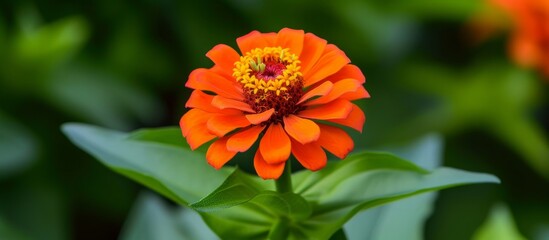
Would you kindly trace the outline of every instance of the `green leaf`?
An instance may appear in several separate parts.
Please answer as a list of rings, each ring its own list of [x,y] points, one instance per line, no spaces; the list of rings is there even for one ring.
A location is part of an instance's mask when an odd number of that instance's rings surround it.
[[[330,164],[321,171],[315,172],[304,171],[299,173],[294,176],[294,190],[303,194],[307,198],[316,198],[331,188],[335,188],[335,184],[343,181],[354,175],[365,172],[367,172],[381,168],[384,169],[392,169],[406,171],[411,171],[419,173],[427,173],[427,171],[407,161],[402,160],[392,155],[384,153],[363,153],[361,154],[355,154],[349,157],[344,161],[340,162],[337,164]],[[364,161],[355,161],[358,159],[364,159]]]
[[[197,202],[190,205],[193,209],[205,212],[217,210],[242,204],[257,196],[262,190],[273,189],[273,186],[266,185],[268,182],[260,180],[256,177],[253,177],[236,169],[223,183],[221,186],[204,198]]]
[[[190,149],[190,147],[183,137],[181,131],[180,127],[161,127],[163,128],[145,129],[140,129],[136,131],[131,133],[128,137],[130,139],[162,143]],[[205,144],[194,151],[197,151],[205,153],[209,145]]]
[[[273,183],[236,170],[230,175],[231,168],[217,171],[207,164],[202,154],[191,151],[184,147],[179,147],[171,140],[162,141],[156,138],[174,130],[159,129],[156,133],[144,132],[131,135],[82,124],[65,124],[63,130],[75,144],[96,157],[107,166],[155,190],[181,204],[194,202],[193,207],[200,210],[203,220],[220,237],[230,239],[261,239],[271,237],[293,239],[326,239],[342,228],[343,224],[359,211],[421,193],[466,184],[484,182],[499,182],[492,175],[473,173],[447,168],[440,168],[430,172],[407,161],[390,154],[365,152],[350,156],[344,161],[330,163],[323,170],[315,172],[305,171],[293,175],[293,180],[295,193],[281,194],[273,191]]]
[[[219,208],[215,211],[203,214],[204,219],[214,231],[224,238],[257,238],[280,237],[273,235],[276,229],[289,234],[281,238],[296,239],[327,239],[342,227],[344,223],[360,210],[372,208],[390,202],[425,192],[466,184],[484,182],[498,182],[497,178],[486,174],[473,173],[447,168],[442,168],[429,172],[409,162],[389,154],[365,152],[351,156],[343,161],[329,164],[325,169],[315,172],[306,171],[294,174],[294,188],[296,192],[295,196],[303,197],[312,208],[312,212],[303,211],[301,217],[294,215],[287,217],[284,213],[288,212],[290,201],[279,194],[274,192],[260,192],[256,197],[246,201],[259,190],[252,187],[242,197],[234,196],[242,190],[224,192],[227,186],[237,186],[234,181],[222,187],[215,198],[222,203],[224,193],[233,207],[225,208]],[[432,201],[432,196],[425,199],[419,198],[419,202]],[[268,200],[258,202],[260,195],[265,195]],[[293,209],[299,209],[297,202],[292,202]],[[239,201],[243,204],[233,205]],[[241,181],[240,185],[247,185]]]
[[[494,239],[503,240],[527,240],[519,232],[513,220],[513,218],[509,210],[506,206],[500,204],[495,206],[486,222],[479,228],[471,240],[490,240]]]
[[[162,127],[164,128],[146,129],[140,129],[129,134],[128,139],[143,141],[155,142],[162,143],[179,147],[190,148],[188,144],[184,139],[181,132],[180,128],[174,127]]]
[[[219,186],[229,174],[231,169],[227,168],[217,171],[206,163],[203,154],[197,153],[183,147],[177,147],[171,144],[131,139],[128,134],[83,124],[63,124],[62,129],[72,142],[95,157],[108,167],[152,189],[181,204],[185,204],[196,201],[205,196]]]
[[[415,240],[419,240],[424,239],[424,223],[433,210],[433,203],[438,193],[432,192],[415,196],[365,211],[360,212],[344,225],[345,231],[349,239],[390,240],[398,240],[402,239]],[[434,169],[440,165],[442,156],[442,139],[440,135],[430,134],[411,144],[405,146],[393,147],[388,149],[402,157],[412,161],[416,164],[427,169]]]
[[[263,207],[274,215],[280,217],[284,217],[298,221],[307,219],[312,213],[312,209],[309,203],[303,198],[299,195],[289,192],[281,194],[277,192],[269,191],[265,191],[255,196],[251,201],[251,203],[256,204]]]
[[[220,186],[230,174],[232,168],[227,168],[217,171],[207,164],[203,154],[194,152],[184,147],[178,147],[172,143],[158,141],[153,136],[162,136],[163,129],[156,133],[152,130],[146,134],[138,133],[132,135],[89,125],[72,123],[63,125],[62,129],[72,142],[95,157],[101,162],[113,170],[142,184],[181,204],[196,202]],[[254,237],[268,232],[274,218],[254,204],[243,204],[214,213],[201,213],[202,217],[215,233],[226,238],[240,238],[244,236]]]
[[[448,168],[439,168],[429,173],[409,162],[388,154],[364,152],[350,156],[345,160],[327,167],[323,170],[318,172],[303,172],[297,174],[295,184],[296,193],[300,194],[309,201],[315,203],[312,216],[299,227],[303,234],[311,238],[328,238],[339,229],[343,224],[360,210],[372,208],[390,202],[422,193],[467,184],[484,182],[489,183],[500,182],[497,178],[491,175],[474,173]]]
[[[213,229],[217,233],[225,238],[255,238],[262,234],[264,239],[268,233],[279,233],[278,228],[290,229],[292,224],[306,219],[311,215],[312,211],[311,205],[301,196],[290,192],[282,194],[274,191],[274,185],[272,181],[266,181],[254,176],[245,173],[236,168],[235,171],[214,191],[204,198],[197,202],[190,205],[192,208],[201,212],[205,220]],[[270,236],[273,238],[279,238],[282,236]],[[234,231],[239,228],[242,231]]]

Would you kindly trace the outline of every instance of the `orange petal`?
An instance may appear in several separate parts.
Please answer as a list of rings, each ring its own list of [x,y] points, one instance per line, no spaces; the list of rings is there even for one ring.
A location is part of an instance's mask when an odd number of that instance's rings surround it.
[[[304,36],[304,31],[302,30],[297,30],[286,28],[282,28],[278,33],[276,41],[276,46],[279,46],[283,48],[289,48],[290,52],[297,55],[298,56],[301,54],[303,46]]]
[[[324,104],[332,101],[342,96],[343,94],[351,92],[356,92],[359,87],[361,87],[360,83],[357,80],[353,79],[345,79],[340,81],[339,81],[334,84],[332,89],[329,93],[325,95],[307,102],[302,105],[306,105],[304,106],[313,105]]]
[[[320,130],[320,136],[317,142],[320,146],[336,156],[341,159],[344,159],[348,153],[352,151],[354,147],[354,143],[351,137],[343,130],[337,127],[327,125],[323,124],[319,124]]]
[[[328,94],[332,89],[333,85],[331,82],[327,81],[325,82],[324,82],[320,85],[313,88],[305,93],[300,99],[297,103],[298,104],[299,104],[313,97],[318,96],[322,96]]]
[[[328,121],[340,124],[346,126],[350,127],[360,132],[362,132],[363,126],[366,118],[363,112],[359,107],[354,104],[352,104],[352,110],[346,118],[340,119],[334,119],[328,120]]]
[[[346,93],[339,97],[342,99],[345,99],[351,101],[359,99],[368,98],[370,98],[370,94],[367,92],[363,86],[361,86],[354,92],[350,92]]]
[[[207,162],[212,166],[217,169],[219,169],[235,156],[237,152],[227,150],[226,144],[228,138],[224,137],[217,140],[211,144],[207,151],[206,156]]]
[[[211,100],[211,105],[218,109],[235,109],[247,112],[250,112],[255,113],[255,111],[246,103],[241,101],[223,97],[218,95]]]
[[[207,127],[210,132],[218,136],[223,136],[228,133],[238,128],[246,127],[250,125],[250,123],[244,115],[218,115],[210,118],[207,122]]]
[[[267,36],[273,36],[268,34],[265,36],[261,33],[257,31],[253,31],[241,37],[240,37],[236,40],[240,50],[243,55],[255,48],[263,48],[269,46],[269,40]]]
[[[181,118],[179,123],[182,131],[183,136],[187,136],[188,132],[194,127],[197,125],[201,124],[205,124],[212,115],[200,109],[191,109],[185,113]]]
[[[235,78],[231,75],[233,74],[232,70],[232,68],[230,72],[225,68],[220,67],[216,65],[215,64],[212,68],[208,69],[208,70],[213,72],[221,76],[226,79],[233,79]]]
[[[315,171],[322,169],[326,165],[327,161],[326,153],[323,150],[318,143],[314,142],[309,143],[304,145],[292,140],[292,150],[291,148],[292,153],[299,162],[306,168],[310,170]]]
[[[227,149],[231,151],[245,152],[246,151],[252,146],[257,139],[259,135],[263,130],[266,126],[254,126],[250,128],[236,133],[230,137],[227,143]]]
[[[305,81],[304,87],[307,87],[316,83],[337,72],[344,66],[350,62],[345,53],[338,48],[332,44],[328,44],[326,47],[324,52],[320,58],[308,73],[304,73],[304,77]]]
[[[206,122],[214,115],[203,111],[199,109],[192,109],[185,113],[180,120],[180,125],[182,133],[192,150],[196,149],[203,144],[215,138],[217,136],[210,134],[206,126]]]
[[[264,179],[278,179],[281,175],[283,171],[285,166],[285,162],[283,162],[276,164],[270,164],[265,161],[262,156],[259,150],[258,150],[255,155],[254,160],[254,167],[258,175],[259,176]]]
[[[324,120],[333,119],[343,119],[347,117],[351,111],[353,104],[346,100],[338,99],[327,104],[314,106],[310,108],[303,110],[296,115],[307,118]]]
[[[284,128],[289,135],[296,140],[302,144],[310,143],[317,140],[320,134],[320,129],[316,123],[310,120],[306,119],[293,115],[289,115],[283,118],[284,124]]]
[[[206,124],[199,124],[190,130],[188,134],[185,138],[191,149],[194,150],[198,148],[202,145],[208,142],[217,137],[217,136],[214,135],[208,132],[208,128],[207,130]]]
[[[211,105],[211,102],[213,98],[213,96],[207,94],[199,90],[194,90],[191,94],[187,102],[186,103],[185,107],[190,108],[196,108],[209,112],[218,112],[219,110]]]
[[[278,34],[273,32],[269,32],[271,33],[263,33],[263,35],[262,35],[267,42],[269,44],[266,46],[275,46],[277,37]]]
[[[192,71],[186,84],[186,87],[201,90],[214,92],[225,97],[240,100],[244,100],[242,88],[234,81],[228,79],[214,72],[207,69],[197,69]]]
[[[240,56],[233,48],[224,44],[218,44],[208,52],[207,52],[206,56],[214,62],[216,68],[221,72],[227,75],[231,76],[233,72],[234,63],[239,60]]]
[[[261,113],[253,114],[247,114],[246,117],[250,123],[255,124],[255,125],[260,124],[266,121],[271,117],[274,112],[274,108],[272,108],[268,110]]]
[[[331,75],[325,79],[334,82],[336,82],[343,79],[351,78],[359,81],[360,84],[364,84],[366,79],[361,70],[356,66],[351,64],[347,64],[337,72],[335,74]]]
[[[269,128],[268,128],[260,142],[259,149],[265,161],[270,164],[275,164],[285,162],[288,158],[290,154],[291,150],[291,144],[290,139],[287,135],[283,128],[280,124],[276,123],[277,124],[271,124]]]
[[[308,75],[310,69],[315,65],[318,60],[322,55],[327,44],[326,40],[322,39],[311,33],[306,33],[304,37],[303,48],[300,58],[301,64],[301,71],[304,75]]]
[[[188,100],[185,106],[185,107],[190,108],[195,108],[200,109],[207,112],[213,113],[236,114],[240,113],[241,112],[236,109],[228,109],[220,110],[219,108],[212,106],[212,101],[215,97],[211,95],[209,95],[199,90],[194,90]]]

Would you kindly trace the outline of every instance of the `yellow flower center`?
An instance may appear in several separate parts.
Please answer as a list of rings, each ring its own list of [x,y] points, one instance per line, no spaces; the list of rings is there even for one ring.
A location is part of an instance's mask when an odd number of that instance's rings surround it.
[[[239,61],[235,62],[233,71],[233,75],[237,81],[243,84],[244,88],[252,90],[254,94],[263,93],[274,91],[278,96],[282,92],[288,90],[288,86],[299,80],[302,75],[300,71],[300,62],[295,54],[289,53],[289,49],[283,49],[280,47],[266,47],[262,49],[258,48],[254,49],[244,55],[246,56],[241,56]]]
[[[290,52],[290,49],[278,47],[266,47],[264,48],[256,48],[247,53],[234,63],[233,75],[243,88],[246,102],[258,113],[274,108],[275,112],[270,122],[277,122],[282,121],[282,117],[297,112],[300,108],[297,103],[303,94],[303,79],[300,70],[300,62],[298,56]]]

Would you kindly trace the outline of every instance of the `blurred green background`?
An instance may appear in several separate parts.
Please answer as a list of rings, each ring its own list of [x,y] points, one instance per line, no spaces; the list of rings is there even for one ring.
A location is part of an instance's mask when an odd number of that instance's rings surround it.
[[[471,19],[485,7],[479,0],[314,1],[267,0],[177,1],[167,0],[109,1],[102,0],[91,2],[59,1],[3,1],[0,7],[0,239],[117,239],[136,197],[144,188],[112,172],[69,143],[59,130],[61,123],[74,121],[90,123],[125,131],[139,128],[177,125],[190,91],[184,87],[188,75],[193,69],[212,65],[204,54],[216,44],[223,43],[236,47],[235,39],[253,30],[272,32],[287,27],[311,32],[339,46],[367,76],[366,88],[373,98],[359,102],[367,117],[363,135],[352,133],[358,149],[376,149],[405,143],[432,132],[442,133],[444,140],[444,165],[468,170],[493,173],[503,181],[501,185],[476,185],[442,191],[435,203],[435,210],[425,225],[426,239],[469,239],[484,221],[493,205],[501,201],[508,205],[520,232],[529,239],[548,239],[549,223],[549,81],[535,71],[516,67],[507,56],[508,31],[503,31],[481,43],[475,42],[475,32],[468,28]]]

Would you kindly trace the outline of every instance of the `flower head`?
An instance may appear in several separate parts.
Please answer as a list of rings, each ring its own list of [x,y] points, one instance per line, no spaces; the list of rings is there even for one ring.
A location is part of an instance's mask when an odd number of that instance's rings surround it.
[[[354,143],[347,133],[335,125],[343,125],[361,132],[365,119],[364,112],[350,101],[370,97],[362,85],[365,81],[364,75],[347,57],[340,49],[313,34],[302,31],[285,28],[276,33],[262,33],[254,31],[236,40],[241,53],[226,45],[221,44],[216,46],[205,55],[214,62],[214,67],[207,69],[196,69],[190,74],[186,86],[194,90],[185,106],[191,109],[180,119],[181,130],[191,148],[195,149],[207,142],[214,140],[208,149],[206,156],[208,163],[219,169],[239,152],[246,152],[259,138],[259,145],[254,158],[254,165],[258,175],[265,179],[277,179],[282,173],[285,163],[291,154],[306,168],[314,171],[323,168],[327,161],[325,150],[342,159],[353,149]]]

